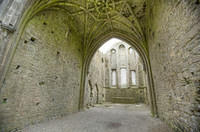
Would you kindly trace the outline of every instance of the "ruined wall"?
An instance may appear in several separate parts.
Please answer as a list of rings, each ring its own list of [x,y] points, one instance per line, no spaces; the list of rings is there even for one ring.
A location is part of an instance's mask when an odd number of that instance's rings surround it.
[[[174,128],[179,132],[199,132],[200,128],[198,129],[200,121],[199,117],[200,111],[200,92],[199,94],[200,86],[200,6],[198,2],[194,1],[187,0],[181,1],[174,1],[170,0],[161,3],[156,10],[155,8],[153,25],[151,25],[152,29],[152,37],[149,41],[149,47],[150,57],[154,81],[157,101],[158,111],[159,117],[166,121]]]
[[[120,88],[105,88],[105,100],[106,102],[119,103],[131,104],[138,103],[145,103],[145,94],[146,88],[122,88],[124,89]]]
[[[90,64],[89,71],[86,82],[85,97],[85,106],[94,106],[96,104],[103,103],[105,100],[105,90],[104,92],[105,78],[104,71],[105,61],[103,57],[103,54],[99,51],[97,51],[93,57]]]
[[[128,88],[118,88],[114,87],[114,88],[107,87],[105,86],[106,80],[104,79],[109,76],[107,71],[106,70],[106,65],[108,64],[105,64],[107,59],[111,59],[112,58],[112,54],[104,54],[99,51],[97,51],[92,59],[89,69],[89,70],[87,78],[85,96],[85,105],[86,107],[95,105],[96,104],[105,102],[120,103],[144,103],[146,99],[147,101],[146,93],[146,89],[145,85],[137,86],[131,86]],[[135,65],[141,65],[138,60],[133,63],[138,63],[138,64],[134,64],[130,69],[135,67]],[[113,64],[109,61],[108,69],[112,69]],[[115,64],[114,66],[116,69],[119,64]],[[143,71],[142,67],[140,70],[142,70],[139,72],[143,72]],[[118,45],[114,47],[119,47],[119,43]],[[116,56],[115,59],[117,59]],[[117,62],[120,63],[120,61]],[[130,56],[133,57],[135,56]],[[139,80],[142,81],[144,80]]]
[[[144,83],[146,78],[145,77],[144,73],[143,64],[140,57],[135,49],[126,43],[122,41],[114,44],[110,48],[105,55],[105,59],[108,60],[107,67],[104,68],[108,71],[105,71],[105,73],[106,77],[110,77],[108,79],[110,83],[110,85],[105,85],[105,100],[106,102],[119,103],[147,103],[146,86],[148,86]],[[125,69],[127,71],[126,72],[125,76],[121,76],[121,69]],[[122,78],[126,78],[126,84],[123,84],[123,87],[121,83]],[[116,71],[116,78],[114,77],[113,76],[113,71]],[[133,77],[132,72],[135,71],[135,77]],[[116,80],[116,85],[113,85],[113,81],[114,83]],[[112,80],[115,79],[115,81]]]
[[[7,131],[16,128],[20,128],[30,124],[53,118],[58,117],[74,112],[78,111],[80,89],[81,59],[81,47],[79,38],[76,34],[76,32],[67,25],[68,19],[64,13],[60,12],[52,12],[45,12],[33,18],[27,26],[19,43],[4,82],[0,95],[0,131]]]
[[[142,62],[140,57],[135,49],[128,44],[122,41],[115,43],[111,48],[110,46],[110,50],[105,53],[105,58],[107,61],[106,71],[107,70],[109,71],[109,75],[106,75],[106,79],[107,77],[109,81],[109,87],[107,84],[106,87],[121,88],[140,87],[145,85],[143,82],[145,81],[145,77],[143,75],[144,70],[143,69],[143,62]],[[121,69],[125,69],[126,73],[125,77],[124,77],[126,81],[126,84],[122,86],[121,82],[123,77],[121,79]],[[116,72],[116,85],[113,85],[112,83],[114,78],[112,77],[112,73],[114,69]],[[135,71],[135,84],[133,84],[132,79],[131,71]],[[108,72],[105,73],[108,74]]]

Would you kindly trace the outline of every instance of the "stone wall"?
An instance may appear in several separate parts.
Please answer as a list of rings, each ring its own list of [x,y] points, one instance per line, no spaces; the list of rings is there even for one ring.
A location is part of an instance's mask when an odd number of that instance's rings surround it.
[[[132,48],[132,52],[129,53],[131,46],[123,42],[117,42],[109,49],[105,49],[108,51],[104,54],[99,50],[97,51],[93,57],[90,65],[88,74],[87,78],[85,94],[85,106],[93,106],[94,104],[106,102],[119,103],[145,103],[147,102],[147,98],[145,78],[145,73],[144,71],[142,62],[140,58],[137,54],[135,50],[135,49]],[[117,69],[118,74],[116,75],[120,76],[120,72],[121,64],[127,68],[127,82],[128,86],[125,88],[121,88],[120,85],[119,77],[117,77],[116,82],[116,86],[112,86],[112,84],[108,85],[106,85],[108,81],[105,81],[108,79],[111,84],[112,77],[111,72],[113,69]],[[136,72],[136,78],[137,82],[136,85],[132,85],[130,74],[129,71],[131,70],[135,70]],[[119,47],[124,45],[120,44],[125,44],[125,50],[122,52],[126,55],[125,56],[126,59],[120,57],[121,54],[117,51],[119,51]]]
[[[125,88],[136,87],[146,86],[145,82],[144,84],[146,78],[145,77],[143,66],[143,62],[142,62],[140,57],[135,49],[128,44],[123,41],[113,44],[110,48],[105,54],[104,57],[106,59],[107,63],[105,67],[106,71],[106,79],[107,79],[109,83],[108,85],[107,82],[105,87],[121,88]],[[112,82],[114,78],[113,79],[112,74],[113,70],[116,71],[116,85],[113,85]],[[121,71],[123,68],[126,72],[125,76],[121,78]],[[125,78],[127,84],[123,85],[125,86],[122,86],[121,82],[122,78]],[[134,71],[135,73],[135,79],[132,79],[131,71],[132,72]],[[133,84],[133,80],[135,80],[135,84]]]
[[[155,7],[154,12],[154,18],[153,25],[151,25],[152,31],[152,37],[149,41],[149,50],[152,69],[156,93],[158,112],[160,118],[165,120],[174,128],[179,132],[199,132],[200,121],[199,117],[200,113],[200,92],[199,94],[200,86],[200,7],[198,2],[188,0],[180,1],[174,2],[176,1],[168,0],[170,1],[161,2],[159,6]]]
[[[92,59],[90,64],[89,71],[86,82],[85,97],[85,106],[89,107],[90,106],[94,106],[96,104],[103,103],[105,100],[105,90],[104,92],[105,78],[104,71],[105,61],[103,57],[103,54],[99,51],[97,51]]]
[[[19,43],[4,82],[0,95],[0,131],[8,131],[16,128],[20,128],[30,124],[53,118],[60,117],[67,114],[78,111],[80,88],[81,66],[81,47],[80,42],[72,28],[68,34],[69,26],[66,24],[68,19],[63,12],[45,12],[33,18],[27,26]]]
[[[119,103],[131,104],[138,103],[145,103],[145,94],[146,88],[122,88],[124,89],[118,88],[105,88],[105,98],[106,102]]]
[[[75,19],[69,21],[67,16],[60,12],[47,12],[43,12],[32,20],[26,28],[7,73],[5,80],[0,85],[2,85],[0,96],[0,131],[4,131],[34,123],[54,117],[57,117],[78,111],[78,105],[80,89],[80,82],[82,50],[81,43],[84,42],[84,37],[79,37],[77,32],[69,28],[67,24],[74,23],[73,28],[81,32],[85,32],[81,26],[91,28],[90,23],[95,23],[89,20],[88,26],[84,26],[81,16],[78,22],[81,25],[75,24]],[[149,49],[149,53],[155,87],[159,117],[166,121],[178,131],[195,132],[199,132],[200,98],[200,46],[200,4],[199,0],[149,0],[145,2],[152,2],[152,13],[153,20],[149,30],[151,34],[147,34]],[[18,34],[17,24],[21,16],[22,6],[27,1],[34,1],[32,0],[14,0],[10,6],[11,8],[6,9],[0,17],[1,21],[3,22],[2,26],[7,29],[0,28],[0,82],[3,77],[7,67],[6,65],[13,46],[12,42]],[[96,74],[91,75],[91,85],[96,88],[96,81],[98,73],[102,73],[97,70]],[[120,29],[128,26],[115,25],[115,27]],[[148,4],[144,4],[142,10],[146,11]],[[0,9],[2,11],[6,6],[1,6]],[[109,81],[106,77],[106,84],[109,85]],[[94,62],[93,66],[99,67]],[[143,23],[151,21],[149,19]],[[127,31],[131,28],[125,28]],[[74,9],[66,7],[66,9]],[[9,0],[3,2],[9,2]],[[104,99],[102,94],[102,100]],[[97,101],[93,100],[93,103]]]

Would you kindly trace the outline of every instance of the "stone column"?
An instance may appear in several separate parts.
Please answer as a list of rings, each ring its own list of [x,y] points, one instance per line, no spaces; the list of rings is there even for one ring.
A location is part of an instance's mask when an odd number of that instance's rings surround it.
[[[4,0],[1,5],[0,10],[1,8],[0,17],[1,25],[5,28],[12,32],[16,30],[17,23],[19,22],[19,19],[22,13],[22,11],[26,2],[26,0]]]
[[[0,88],[3,83],[3,79],[4,75],[6,72],[6,67],[10,64],[8,64],[10,59],[12,55],[11,54],[14,49],[16,45],[16,43],[14,43],[17,35],[16,36],[16,32],[15,32],[23,12],[23,9],[27,1],[28,0],[0,0],[0,26],[1,24],[0,31]]]

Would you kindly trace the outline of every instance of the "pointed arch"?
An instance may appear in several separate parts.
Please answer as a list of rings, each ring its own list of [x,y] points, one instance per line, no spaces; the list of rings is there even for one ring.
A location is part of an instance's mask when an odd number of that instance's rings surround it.
[[[142,45],[135,43],[134,39],[132,39],[132,37],[126,34],[124,34],[120,32],[110,32],[100,37],[100,38],[93,42],[93,45],[94,49],[93,47],[90,53],[86,56],[85,61],[82,68],[82,77],[80,95],[80,108],[81,110],[84,106],[83,107],[84,101],[85,83],[87,74],[89,69],[89,66],[91,62],[92,58],[98,49],[106,42],[112,38],[117,38],[122,40],[123,41],[124,41],[132,46],[133,46],[140,56],[142,60],[146,71],[148,76],[149,87],[150,99],[151,111],[153,116],[157,116],[157,108],[155,92],[154,88],[153,79],[152,75],[150,62],[149,58],[148,53],[143,47]]]

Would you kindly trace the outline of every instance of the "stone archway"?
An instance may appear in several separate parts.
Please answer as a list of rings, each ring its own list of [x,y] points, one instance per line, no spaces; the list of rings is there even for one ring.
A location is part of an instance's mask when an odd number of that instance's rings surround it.
[[[150,100],[151,110],[153,116],[157,116],[157,112],[156,99],[154,87],[152,74],[151,70],[150,61],[148,57],[148,55],[144,48],[140,45],[136,43],[135,42],[129,35],[121,33],[122,32],[111,32],[109,33],[108,33],[99,38],[98,40],[93,43],[94,47],[91,52],[87,56],[83,65],[82,74],[81,88],[80,95],[80,108],[81,110],[84,106],[84,95],[86,83],[87,73],[89,69],[89,66],[93,56],[95,53],[102,45],[104,43],[110,39],[114,37],[122,40],[128,43],[129,44],[134,47],[139,54],[143,62],[145,68],[147,72],[148,79],[149,85]]]
[[[140,2],[132,1],[116,0],[116,3],[109,3],[106,1],[97,5],[92,1],[78,1],[74,3],[67,0],[43,0],[39,1],[27,0],[23,0],[27,2],[23,11],[19,14],[21,17],[13,15],[13,18],[18,20],[15,31],[11,32],[6,27],[2,28],[3,40],[0,45],[1,52],[0,55],[0,88],[2,87],[7,72],[19,42],[28,22],[35,16],[46,11],[61,11],[66,14],[64,18],[67,16],[72,15],[74,21],[66,21],[65,25],[69,22],[73,23],[75,28],[80,34],[81,41],[80,42],[82,45],[80,49],[84,52],[82,56],[83,58],[84,64],[81,63],[80,70],[80,74],[82,72],[80,91],[80,101],[77,97],[77,104],[80,102],[79,108],[83,108],[83,102],[85,82],[87,71],[92,57],[98,48],[106,41],[113,37],[116,37],[132,45],[138,52],[142,58],[148,75],[148,79],[150,87],[151,105],[152,112],[155,116],[159,110],[159,116],[173,126],[187,131],[197,130],[199,125],[198,119],[199,111],[199,68],[198,54],[199,38],[199,15],[200,13],[199,2],[186,0],[186,1],[171,1],[166,2],[158,0],[145,0]],[[113,9],[114,13],[110,16],[106,17],[106,14],[112,11],[107,10],[105,5],[110,5],[107,7]],[[182,103],[176,108],[178,99]],[[184,64],[176,63],[183,60],[184,60]],[[180,93],[183,95],[188,95],[182,97],[176,93]],[[7,103],[7,97],[2,101]],[[160,62],[160,55],[164,56]],[[45,84],[41,80],[40,85]],[[176,86],[184,83],[184,86]],[[104,35],[98,37],[99,33]],[[187,113],[181,111],[186,109]],[[20,65],[14,68],[19,69]],[[13,112],[16,109],[9,109]],[[80,25],[76,25],[77,20]],[[156,92],[155,94],[154,85],[155,84]],[[99,11],[100,16],[96,15]],[[90,4],[92,9],[88,8]],[[68,30],[65,35],[68,36]],[[152,71],[154,75],[154,79],[152,76]],[[185,124],[182,120],[187,121]],[[103,7],[101,11],[99,7]],[[57,51],[57,55],[61,54]],[[170,70],[172,69],[177,69],[174,71]],[[38,106],[38,101],[35,105]],[[6,122],[6,125],[11,125]],[[18,4],[23,7],[21,3]],[[157,105],[159,109],[157,111]],[[109,6],[114,5],[115,7]],[[109,30],[110,32],[105,32]]]

